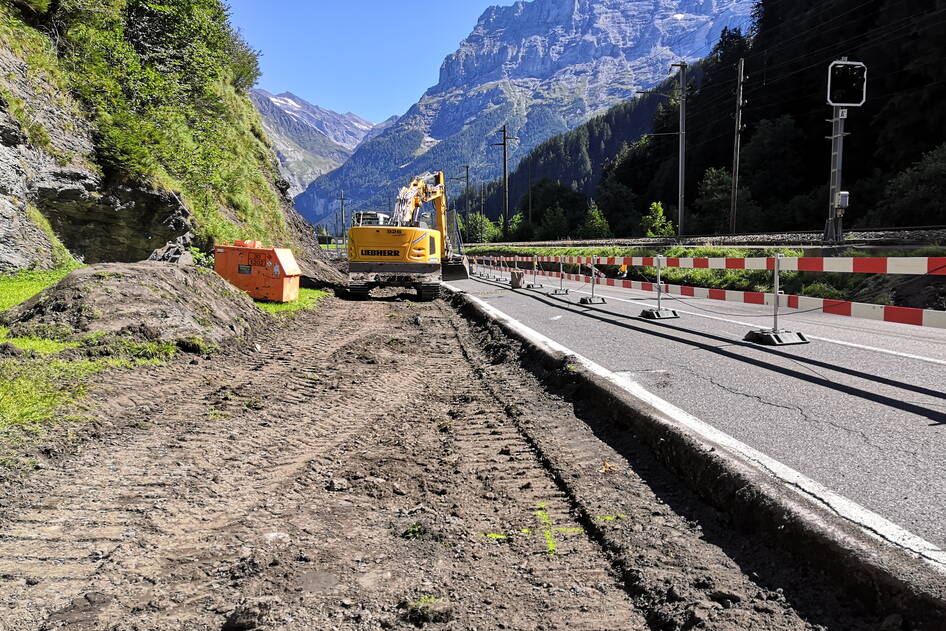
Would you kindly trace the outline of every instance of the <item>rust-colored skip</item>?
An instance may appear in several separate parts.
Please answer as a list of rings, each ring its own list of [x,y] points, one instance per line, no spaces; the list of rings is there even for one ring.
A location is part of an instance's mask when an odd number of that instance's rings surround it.
[[[215,248],[215,271],[226,280],[255,299],[277,302],[291,302],[298,299],[301,273],[291,250],[281,248],[263,247],[259,241],[235,241],[233,245],[220,245]]]

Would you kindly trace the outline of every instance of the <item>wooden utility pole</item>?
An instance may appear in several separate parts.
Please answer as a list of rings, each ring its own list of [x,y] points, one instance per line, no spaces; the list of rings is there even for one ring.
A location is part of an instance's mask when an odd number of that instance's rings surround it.
[[[508,175],[508,146],[510,141],[518,140],[518,138],[508,136],[508,125],[503,125],[501,131],[496,133],[501,133],[503,140],[498,143],[493,143],[492,146],[503,146],[503,234],[504,238],[508,238],[509,234],[509,198]]]
[[[745,104],[743,97],[743,87],[745,78],[744,69],[745,58],[740,58],[737,67],[737,79],[734,148],[732,175],[731,206],[729,226],[731,234],[735,234],[738,204],[738,189],[740,166],[741,134],[742,128],[742,111]]]
[[[685,169],[686,161],[685,157],[686,147],[686,110],[687,88],[687,71],[688,65],[685,61],[671,65],[679,68],[680,92],[679,117],[679,128],[678,203],[678,236],[682,236],[684,232],[685,179]]]
[[[345,210],[345,202],[350,200],[346,198],[343,191],[341,191],[339,196],[336,200],[340,202],[340,217],[337,214],[336,221],[336,226],[340,225],[339,224],[339,218],[340,218],[341,224],[342,229],[336,233],[341,237],[343,241],[345,240],[344,231],[346,225]]]

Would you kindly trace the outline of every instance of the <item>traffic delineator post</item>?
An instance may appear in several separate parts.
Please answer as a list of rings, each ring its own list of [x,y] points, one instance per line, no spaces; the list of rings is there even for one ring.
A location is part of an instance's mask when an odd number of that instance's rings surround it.
[[[666,309],[662,308],[662,303],[663,285],[661,277],[662,259],[659,255],[656,259],[657,281],[657,308],[646,309],[641,312],[640,317],[653,320],[670,319],[675,319],[680,317],[676,310],[670,309]]]
[[[774,285],[774,300],[773,327],[769,329],[760,329],[751,331],[746,334],[744,340],[763,345],[774,346],[808,344],[809,340],[802,333],[789,331],[780,329],[778,321],[781,300],[780,285],[780,264],[783,254],[778,254],[775,259],[775,263],[773,271]]]
[[[596,255],[591,257],[592,262],[589,266],[591,274],[591,296],[582,297],[579,301],[580,304],[606,304],[606,300],[602,297],[596,295],[596,286],[598,283],[598,272],[596,264],[597,260]]]
[[[560,284],[559,288],[549,292],[549,295],[567,295],[569,291],[568,289],[564,287],[564,281],[565,277],[563,263],[563,258],[561,255],[558,257],[559,269],[559,274]]]
[[[540,282],[539,284],[537,279],[538,271],[538,257],[533,256],[532,260],[533,274],[533,281],[527,285],[527,288],[530,289],[542,288],[543,286]]]

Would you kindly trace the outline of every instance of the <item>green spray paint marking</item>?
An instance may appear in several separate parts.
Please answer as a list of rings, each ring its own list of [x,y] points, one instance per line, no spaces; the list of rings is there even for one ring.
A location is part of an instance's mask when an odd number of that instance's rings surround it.
[[[608,522],[625,519],[628,517],[622,514],[617,515],[612,515],[598,516],[594,518],[594,521]]]
[[[576,527],[571,528],[555,528],[553,532],[564,534],[581,534],[585,532],[584,528]]]
[[[548,554],[553,555],[557,553],[557,544],[554,537],[555,534],[567,535],[582,534],[586,532],[584,528],[578,527],[555,527],[550,515],[546,511],[547,503],[539,503],[535,506],[538,510],[534,514],[539,520],[542,527],[542,532]],[[612,522],[628,518],[623,514],[616,515],[604,515],[593,517],[592,522]],[[498,533],[487,533],[480,536],[494,540],[510,539],[513,535]],[[531,535],[534,531],[529,528],[522,528],[518,532],[525,535]]]
[[[533,514],[537,516],[544,527],[543,534],[546,544],[548,554],[552,555],[556,554],[556,543],[553,534],[553,524],[551,518],[544,509],[547,506],[544,504],[540,504],[537,506],[541,509]]]

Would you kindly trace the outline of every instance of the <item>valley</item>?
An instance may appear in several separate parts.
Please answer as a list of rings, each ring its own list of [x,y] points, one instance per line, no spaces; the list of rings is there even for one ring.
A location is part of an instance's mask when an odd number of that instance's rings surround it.
[[[946,442],[946,178],[944,6],[925,0],[514,0],[333,2],[230,0],[0,0],[0,631],[265,631],[413,629],[475,631],[946,631]]]

